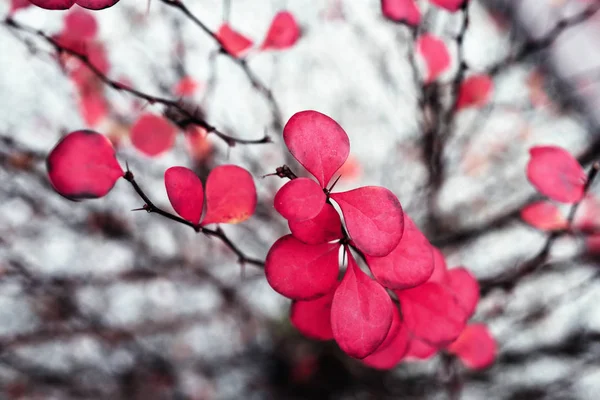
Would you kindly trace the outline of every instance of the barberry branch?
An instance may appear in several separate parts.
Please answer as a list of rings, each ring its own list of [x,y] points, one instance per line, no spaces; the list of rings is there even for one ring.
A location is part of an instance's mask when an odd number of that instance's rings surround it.
[[[242,264],[242,265],[249,264],[259,267],[264,268],[264,261],[247,256],[237,245],[236,246],[220,227],[213,230],[186,220],[172,213],[166,211],[155,205],[136,182],[133,174],[131,171],[127,170],[123,177],[130,183],[135,191],[145,203],[143,207],[136,210],[144,210],[150,213],[155,213],[163,217],[187,226],[191,227],[195,232],[218,238],[222,242],[238,257],[238,262]]]
[[[244,139],[233,137],[222,132],[202,118],[198,112],[189,110],[182,102],[158,96],[152,95],[111,79],[92,63],[88,56],[65,46],[44,32],[22,24],[17,22],[9,16],[2,21],[7,27],[32,34],[42,39],[52,46],[59,54],[67,54],[73,56],[84,64],[105,84],[109,87],[115,90],[128,93],[136,97],[144,100],[151,104],[161,104],[165,106],[169,109],[177,110],[180,114],[184,116],[186,124],[195,124],[205,129],[208,133],[212,133],[224,141],[227,145],[232,146],[236,144],[243,144],[247,145],[271,143],[270,137],[266,135],[260,139]]]

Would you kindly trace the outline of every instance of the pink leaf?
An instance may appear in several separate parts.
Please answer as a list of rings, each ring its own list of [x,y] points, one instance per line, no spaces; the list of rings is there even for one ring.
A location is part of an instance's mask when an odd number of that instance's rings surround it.
[[[77,8],[67,13],[64,20],[65,25],[64,29],[64,33],[80,40],[89,40],[94,38],[97,34],[98,26],[95,17],[89,12],[79,8]]]
[[[432,248],[429,242],[410,218],[405,213],[404,218],[404,232],[401,240],[394,250],[386,256],[382,257],[378,257],[366,256],[366,260],[371,271],[379,283],[388,288],[397,290],[402,289],[406,289],[417,286],[427,281],[434,271],[434,264]]]
[[[493,87],[493,81],[489,75],[472,75],[463,81],[459,89],[456,107],[457,110],[470,107],[481,107],[486,105],[489,101]]]
[[[323,190],[314,180],[306,178],[297,178],[287,182],[284,186],[279,189],[274,199],[274,207],[283,217],[291,221],[301,221],[315,218],[322,210],[326,200],[326,196]]]
[[[316,177],[321,187],[325,188],[335,172],[343,165],[349,154],[350,146],[348,136],[338,123],[329,117],[316,111],[303,111],[295,114],[289,119],[284,128],[283,134],[284,140],[290,152],[312,175]]]
[[[455,341],[465,326],[465,312],[450,290],[437,283],[429,282],[415,288],[396,292],[398,296],[404,321],[410,333],[430,346],[443,346]]]
[[[400,203],[395,195],[384,187],[368,186],[341,193],[334,193],[329,196],[341,207],[349,234],[356,246],[367,255],[379,257],[385,256],[395,249],[402,237],[404,228],[404,214]]]
[[[265,263],[265,274],[268,282],[275,291],[286,297],[296,300],[311,300],[330,293],[336,285],[339,271],[338,256],[339,244],[332,244],[326,243],[315,245],[308,245],[299,241],[291,235],[286,235],[276,241],[268,252]]]
[[[227,24],[223,24],[219,29],[216,35],[220,43],[225,50],[234,57],[238,58],[244,55],[252,46],[252,41],[238,32],[234,30]]]
[[[256,208],[257,200],[256,189],[252,175],[246,169],[233,165],[223,165],[213,169],[208,176],[206,183],[206,214],[203,219],[202,225],[214,223],[221,223],[236,224],[245,221],[253,215]]]
[[[435,36],[430,34],[424,34],[417,39],[417,50],[418,52],[424,60],[427,66],[428,74],[426,80],[425,78],[426,83],[430,83],[436,80],[450,65],[450,56],[444,41]]]
[[[325,295],[314,300],[304,301],[293,301],[291,306],[290,313],[291,323],[304,335],[310,338],[320,340],[328,340],[333,339],[333,333],[331,327],[331,308],[333,297],[335,291],[333,290]]]
[[[156,156],[168,150],[173,146],[177,132],[176,128],[172,124],[162,117],[148,113],[141,116],[134,124],[131,129],[130,139],[133,145],[141,152],[149,156]]]
[[[553,231],[567,228],[568,222],[559,209],[553,204],[547,201],[537,201],[539,202],[532,203],[524,207],[521,211],[521,217],[523,221],[534,227],[543,231]]]
[[[457,340],[448,347],[448,351],[454,354],[469,368],[475,370],[484,369],[492,365],[496,357],[497,349],[497,345],[495,340],[487,328],[484,324],[473,324],[466,327]]]
[[[430,0],[430,2],[440,7],[452,12],[458,11],[461,7],[465,1],[466,0]]]
[[[294,45],[300,36],[300,29],[293,15],[287,11],[282,11],[277,13],[273,20],[262,45],[261,44],[261,49],[274,49],[281,50],[286,49]]]
[[[433,282],[445,284],[447,283],[448,276],[447,273],[447,266],[445,258],[442,252],[436,247],[432,246],[434,266],[434,270],[428,281],[429,282]]]
[[[68,9],[75,4],[75,0],[30,0],[31,3],[41,8],[53,10],[63,10]]]
[[[534,187],[542,194],[556,201],[567,203],[574,203],[582,199],[587,178],[583,169],[576,159],[565,149],[555,146],[538,146],[530,149],[530,153],[531,157],[527,166],[527,177]]]
[[[385,340],[374,352],[362,360],[367,365],[376,369],[387,370],[394,368],[402,359],[405,355],[408,349],[409,338],[407,328],[402,322],[398,309],[398,307],[394,306],[392,323]]]
[[[88,9],[97,10],[101,10],[112,6],[116,4],[119,0],[76,0],[76,3],[80,6]]]
[[[88,126],[97,126],[108,114],[108,105],[106,100],[104,97],[102,92],[95,91],[91,91],[88,93],[83,92],[79,100],[79,106],[82,117]]]
[[[194,224],[198,224],[202,215],[204,199],[204,193],[202,183],[199,178],[193,171],[188,168],[177,166],[166,170],[164,176],[166,190],[171,204],[176,212],[183,218]]]
[[[348,251],[348,267],[344,277],[334,295],[331,311],[331,321],[334,338],[342,350],[352,357],[362,359],[375,351],[385,339],[391,326],[393,315],[393,305],[389,296],[383,287],[369,277],[358,267],[351,254]]]
[[[114,149],[111,143],[105,136],[91,130],[78,130],[70,133],[61,140],[48,155],[47,162],[47,168],[50,180],[56,191],[63,196],[72,200],[103,197],[110,191],[118,179],[125,174],[116,159]]]
[[[331,204],[325,204],[320,213],[315,217],[311,219],[302,221],[288,221],[289,228],[294,237],[307,244],[318,244],[327,242],[342,238],[342,227],[340,217]]]
[[[381,6],[383,15],[390,20],[397,22],[403,22],[411,26],[418,26],[421,20],[421,14],[415,0],[381,0]]]
[[[200,85],[198,83],[195,79],[189,76],[185,76],[179,80],[174,89],[175,94],[182,97],[194,95]]]
[[[450,269],[448,272],[448,283],[447,287],[454,293],[455,297],[465,312],[465,318],[467,319],[471,317],[475,311],[479,300],[480,292],[479,283],[469,270],[463,267]]]

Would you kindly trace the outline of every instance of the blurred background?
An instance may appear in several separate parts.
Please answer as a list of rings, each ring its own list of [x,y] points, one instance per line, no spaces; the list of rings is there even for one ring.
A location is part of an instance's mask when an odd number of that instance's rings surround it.
[[[519,210],[539,197],[524,175],[530,146],[553,143],[571,151],[586,169],[600,157],[600,40],[600,6],[596,0],[468,0],[468,27],[463,12],[450,13],[424,0],[417,0],[423,16],[418,30],[386,19],[377,0],[182,0],[189,10],[215,33],[224,22],[253,42],[242,63],[219,52],[214,40],[169,0],[122,0],[110,9],[91,12],[98,27],[93,40],[105,56],[103,71],[111,79],[156,96],[179,99],[229,136],[251,140],[269,136],[274,143],[230,146],[215,136],[182,129],[171,148],[152,158],[132,146],[131,127],[143,112],[157,113],[177,121],[172,109],[145,101],[84,76],[93,96],[77,79],[76,68],[39,34],[9,26],[8,15],[23,26],[55,36],[65,31],[67,12],[17,6],[28,2],[0,0],[0,237],[0,399],[418,399],[422,398],[507,399],[597,399],[600,394],[600,334],[599,235],[565,234],[553,238],[521,221]],[[461,368],[451,380],[444,372],[444,357],[404,362],[391,371],[376,371],[344,355],[334,343],[305,340],[289,323],[289,302],[270,288],[260,267],[242,266],[222,243],[155,215],[129,211],[144,204],[124,179],[103,199],[72,203],[54,192],[46,176],[45,156],[66,132],[87,128],[104,133],[114,142],[120,163],[127,161],[138,182],[157,205],[170,209],[163,182],[163,171],[174,164],[191,167],[204,179],[216,165],[234,163],[253,172],[260,201],[255,215],[247,222],[222,228],[248,256],[263,260],[271,244],[289,229],[272,207],[274,194],[284,182],[276,177],[261,178],[285,163],[296,168],[281,139],[281,129],[291,114],[304,109],[316,109],[336,119],[350,136],[351,154],[338,188],[342,190],[364,185],[382,185],[391,189],[431,242],[445,253],[449,266],[466,266],[479,278],[483,294],[474,320],[487,323],[499,344],[494,366],[478,373]],[[483,73],[494,79],[491,99],[483,105],[445,114],[457,73]],[[424,85],[427,72],[423,58],[416,53],[413,35],[427,32],[444,39],[452,62],[434,84]],[[292,12],[302,31],[294,46],[278,51],[260,49],[274,15],[283,9]],[[593,226],[600,224],[598,185],[593,185],[579,212]]]

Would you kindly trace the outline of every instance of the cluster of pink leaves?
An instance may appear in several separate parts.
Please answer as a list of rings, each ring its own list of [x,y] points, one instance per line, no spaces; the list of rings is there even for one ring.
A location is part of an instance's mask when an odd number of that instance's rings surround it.
[[[107,8],[112,6],[116,4],[119,0],[29,0],[31,4],[32,4],[45,9],[56,10],[65,10],[70,8],[76,4],[82,7],[93,10],[99,10]]]
[[[164,174],[166,190],[173,209],[183,218],[195,226],[201,226],[217,223],[235,224],[248,219],[255,211],[257,199],[254,181],[250,173],[241,167],[230,165],[223,165],[213,169],[208,176],[205,189],[196,174],[186,167],[171,167]],[[75,200],[103,197],[113,188],[118,179],[124,177],[125,173],[116,158],[114,149],[110,141],[102,134],[88,130],[70,132],[56,145],[47,157],[47,168],[50,181],[57,192],[68,199]]]
[[[464,359],[466,365],[478,368],[487,366],[494,360],[495,343],[486,329],[478,325],[465,329],[467,322],[473,313],[479,298],[479,287],[474,277],[464,268],[448,270],[441,251],[433,247],[411,219],[404,213],[397,197],[385,187],[368,186],[334,194],[328,185],[348,156],[350,149],[349,139],[342,127],[329,117],[316,111],[302,111],[292,116],[284,128],[283,137],[290,152],[315,179],[301,177],[292,179],[279,189],[274,199],[274,207],[287,220],[291,233],[276,241],[267,254],[265,269],[267,280],[275,291],[293,300],[290,313],[292,323],[306,336],[322,340],[334,339],[343,351],[375,368],[390,369],[406,357],[428,358],[444,347]],[[355,254],[366,263],[374,280],[359,267]],[[340,255],[346,270],[340,281]],[[333,203],[341,210],[344,224]]]

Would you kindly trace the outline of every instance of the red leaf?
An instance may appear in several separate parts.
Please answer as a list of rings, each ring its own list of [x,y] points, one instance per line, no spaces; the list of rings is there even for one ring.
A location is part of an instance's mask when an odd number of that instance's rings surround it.
[[[107,8],[112,6],[116,4],[119,0],[76,0],[76,3],[80,6],[89,9],[95,10],[99,10]]]
[[[267,280],[273,289],[284,296],[296,300],[311,300],[330,293],[336,285],[339,271],[338,256],[339,244],[333,244],[325,243],[317,245],[307,245],[290,235],[286,235],[277,240],[268,252],[265,263],[265,273]]]
[[[169,200],[175,211],[183,218],[195,224],[199,223],[202,214],[204,199],[204,193],[202,183],[197,175],[191,169],[184,167],[176,166],[166,170],[164,175],[165,185]]]
[[[325,295],[314,300],[304,301],[293,301],[291,306],[290,313],[291,323],[304,335],[310,338],[320,340],[328,340],[333,339],[333,335],[331,327],[331,308],[333,297],[335,291],[333,289]]]
[[[135,123],[132,127],[130,136],[132,144],[141,152],[149,156],[156,156],[170,149],[174,144],[177,131],[173,125],[165,119],[157,115],[151,114],[143,114]]]
[[[348,156],[350,147],[348,136],[339,124],[329,117],[316,111],[308,111],[297,112],[288,121],[284,128],[283,134],[284,140],[290,152],[312,175],[316,177],[321,187],[325,188],[335,172],[343,165]]]
[[[367,255],[379,257],[383,257],[395,249],[402,237],[404,228],[404,214],[400,203],[395,195],[384,187],[368,186],[341,193],[334,193],[329,196],[341,207],[349,234],[356,246]]]
[[[450,56],[444,41],[435,36],[430,34],[424,34],[417,39],[417,49],[419,53],[424,60],[427,66],[428,74],[426,79],[426,83],[430,83],[438,78],[450,65]]]
[[[382,13],[387,18],[396,22],[403,22],[411,26],[418,26],[421,20],[421,14],[415,0],[381,0]]]
[[[187,96],[191,96],[195,93],[199,86],[198,82],[193,78],[189,76],[184,76],[186,77],[181,78],[177,84],[174,89],[175,94],[182,97]]]
[[[63,10],[68,9],[75,4],[75,0],[30,0],[31,3],[41,8],[53,10]]]
[[[454,12],[459,10],[463,4],[465,0],[430,0],[430,2],[436,5],[449,11]]]
[[[434,266],[434,270],[428,281],[429,282],[433,282],[445,284],[448,278],[447,272],[447,265],[443,253],[436,247],[432,246]]]
[[[386,287],[397,290],[406,289],[417,286],[427,281],[434,271],[434,264],[432,246],[411,219],[405,213],[404,218],[404,230],[402,239],[393,251],[385,257],[373,257],[366,255],[366,260],[372,273],[379,283]]]
[[[410,333],[430,346],[443,346],[455,341],[465,326],[465,312],[450,290],[437,283],[428,282],[415,288],[396,292],[398,296],[404,321]]]
[[[256,208],[257,200],[256,189],[252,175],[246,169],[233,165],[222,165],[212,170],[207,179],[206,186],[206,214],[202,222],[202,226],[213,223],[221,223],[236,224],[245,221],[253,215]]]
[[[456,355],[468,368],[476,370],[484,369],[492,365],[496,357],[497,345],[495,340],[487,328],[484,324],[473,324],[466,327],[457,340],[448,347],[448,351]]]
[[[326,196],[322,189],[316,182],[311,179],[305,178],[299,178],[288,181],[282,188],[281,186],[274,199],[274,208],[285,218],[292,221],[301,221],[315,218],[322,210],[326,200]]]
[[[238,58],[242,56],[252,46],[253,42],[238,32],[234,30],[227,24],[223,24],[219,29],[216,35],[220,43],[225,50],[234,57]]]
[[[456,105],[457,110],[470,107],[481,107],[485,105],[489,102],[490,96],[493,89],[493,81],[489,75],[472,75],[463,81],[460,87]]]
[[[98,26],[95,17],[89,12],[82,9],[76,8],[65,15],[64,21],[65,25],[64,29],[64,33],[80,40],[89,40],[94,38],[97,34]]]
[[[302,221],[288,221],[289,228],[294,237],[307,244],[318,244],[327,242],[342,238],[342,227],[340,218],[336,210],[329,204],[325,204],[320,213],[314,218]]]
[[[262,45],[261,44],[261,49],[274,49],[281,50],[286,49],[294,45],[300,36],[300,29],[293,15],[287,11],[282,11],[277,13],[273,20]]]
[[[69,133],[56,145],[47,158],[47,168],[50,180],[56,191],[63,196],[72,200],[102,197],[110,191],[118,179],[122,177],[124,173],[116,159],[113,146],[106,137],[96,132],[88,130],[82,130]]]
[[[563,215],[559,209],[553,204],[547,201],[537,201],[539,202],[532,203],[524,207],[521,211],[521,218],[527,223],[534,227],[543,231],[551,231],[565,229],[568,225],[567,219]]]
[[[405,355],[408,349],[408,345],[409,341],[408,332],[405,326],[402,322],[399,314],[398,307],[393,306],[393,317],[391,326],[385,340],[374,352],[362,360],[367,365],[377,369],[386,370],[394,368],[402,359]]]
[[[369,277],[358,267],[351,254],[348,251],[348,267],[344,277],[334,295],[331,311],[331,319],[333,335],[341,349],[352,357],[362,359],[375,351],[385,339],[392,323],[394,306],[389,296],[383,287]]]
[[[415,337],[409,339],[407,352],[405,356],[407,358],[414,358],[418,359],[423,360],[429,359],[431,357],[437,352],[437,348],[429,345],[423,341]]]
[[[465,313],[465,318],[468,320],[473,314],[475,312],[480,295],[479,283],[469,270],[463,267],[449,269],[447,276],[448,287],[455,295],[456,299],[463,309]]]
[[[584,187],[587,179],[584,170],[578,162],[569,152],[562,148],[555,146],[538,146],[530,149],[531,158],[527,166],[527,177],[534,187],[542,194],[556,201],[567,203],[574,203],[582,199],[584,192]]]

